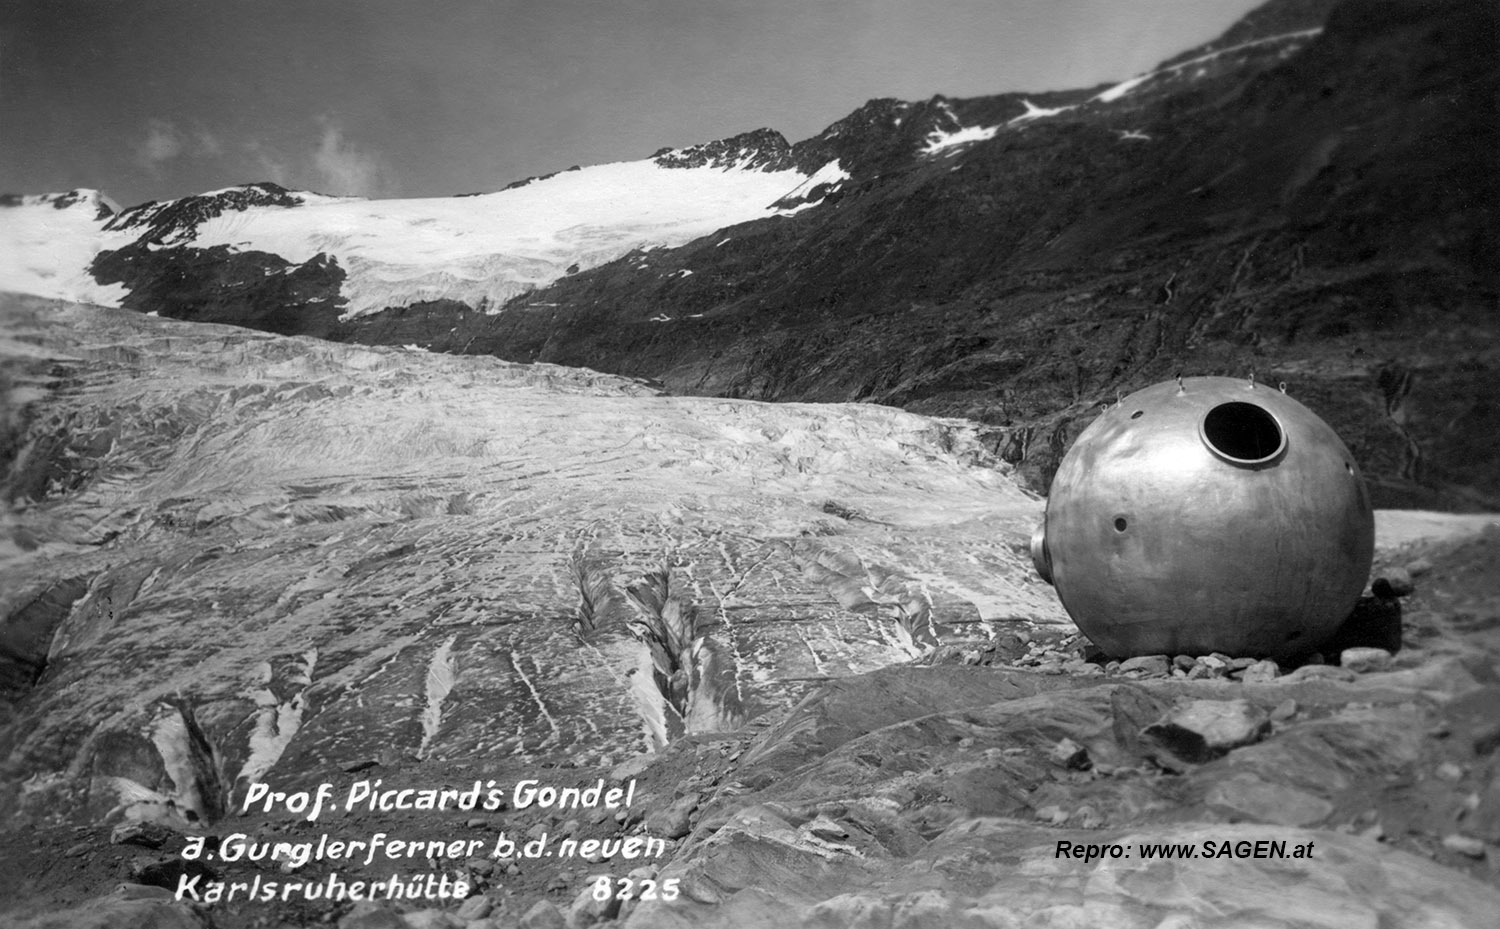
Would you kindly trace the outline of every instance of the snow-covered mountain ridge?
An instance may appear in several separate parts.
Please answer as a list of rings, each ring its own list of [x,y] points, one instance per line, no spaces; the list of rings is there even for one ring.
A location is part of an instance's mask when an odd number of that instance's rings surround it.
[[[660,154],[653,159],[592,166],[479,196],[398,200],[332,197],[261,183],[127,209],[96,224],[80,223],[81,214],[34,217],[41,204],[27,203],[0,214],[0,230],[18,267],[0,268],[0,288],[117,306],[124,294],[95,286],[109,278],[108,272],[95,267],[92,283],[75,275],[100,251],[227,247],[228,254],[266,253],[298,266],[325,255],[343,269],[342,291],[322,297],[336,302],[345,318],[425,301],[450,300],[486,310],[575,270],[595,266],[635,249],[677,246],[726,225],[777,214],[777,201],[810,178],[782,158],[768,161],[758,149],[723,145]]]
[[[0,235],[7,256],[0,265],[0,289],[178,315],[171,306],[145,306],[157,294],[144,280],[169,263],[176,273],[227,261],[232,268],[214,287],[193,293],[192,304],[268,302],[253,294],[258,282],[314,260],[338,271],[322,291],[304,294],[307,324],[299,327],[290,308],[236,319],[234,311],[208,318],[254,324],[274,315],[282,331],[318,331],[331,307],[338,323],[381,311],[442,302],[492,314],[518,295],[639,250],[676,247],[731,225],[800,212],[836,196],[851,179],[867,180],[928,154],[994,138],[997,131],[1079,108],[1097,110],[1136,105],[1163,83],[1154,71],[1089,100],[1083,92],[954,100],[938,96],[924,102],[873,100],[812,138],[793,144],[768,127],[684,148],[663,148],[646,159],[572,168],[508,184],[496,192],[437,198],[374,201],[290,190],[266,181],[103,213],[84,223],[82,211],[60,216],[34,215],[44,205],[67,206],[71,195],[11,196],[0,203]],[[1244,46],[1273,45],[1285,56],[1304,33],[1258,37]],[[149,253],[176,247],[202,253],[153,259]],[[1136,84],[1152,84],[1124,101]]]

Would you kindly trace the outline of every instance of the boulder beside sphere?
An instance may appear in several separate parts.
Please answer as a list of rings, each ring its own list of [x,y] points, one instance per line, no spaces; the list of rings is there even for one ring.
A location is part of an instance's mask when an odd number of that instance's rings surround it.
[[[1127,396],[1087,427],[1061,462],[1051,485],[1044,521],[1033,538],[1032,553],[1038,572],[1051,583],[1080,630],[1111,657],[1209,653],[1290,659],[1316,650],[1351,612],[1363,589],[1373,560],[1374,516],[1358,466],[1337,434],[1313,412],[1278,389],[1232,378],[1200,377],[1161,383]]]

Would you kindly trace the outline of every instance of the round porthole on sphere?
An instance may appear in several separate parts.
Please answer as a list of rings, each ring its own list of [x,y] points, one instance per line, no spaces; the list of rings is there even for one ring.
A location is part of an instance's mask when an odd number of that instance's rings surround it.
[[[1270,462],[1279,456],[1285,448],[1286,436],[1281,426],[1272,414],[1257,404],[1241,401],[1232,401],[1215,405],[1204,415],[1200,428],[1203,441],[1216,456],[1233,464],[1254,465]]]
[[[1122,532],[1126,531],[1128,524],[1126,518],[1122,516],[1115,518],[1113,522],[1114,527],[1117,532]]]
[[[1132,420],[1137,419],[1143,416],[1144,410],[1136,410],[1130,417]]]

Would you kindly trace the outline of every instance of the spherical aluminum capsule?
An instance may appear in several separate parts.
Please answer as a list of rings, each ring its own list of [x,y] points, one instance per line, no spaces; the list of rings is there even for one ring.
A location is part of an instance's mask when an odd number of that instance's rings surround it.
[[[1064,458],[1052,482],[1043,524],[1031,540],[1036,571],[1051,583],[1080,630],[1111,657],[1210,653],[1288,659],[1314,651],[1348,617],[1366,582],[1373,558],[1374,516],[1359,469],[1341,439],[1322,419],[1281,391],[1244,380],[1204,376],[1161,383],[1127,396],[1087,427]]]

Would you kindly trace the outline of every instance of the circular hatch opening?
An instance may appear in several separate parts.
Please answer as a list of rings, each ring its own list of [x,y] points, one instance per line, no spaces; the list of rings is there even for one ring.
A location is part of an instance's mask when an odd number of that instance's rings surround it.
[[[1201,427],[1203,441],[1216,455],[1231,463],[1248,465],[1261,464],[1275,459],[1285,449],[1286,439],[1283,429],[1272,414],[1254,403],[1235,401],[1217,405],[1204,416]]]

